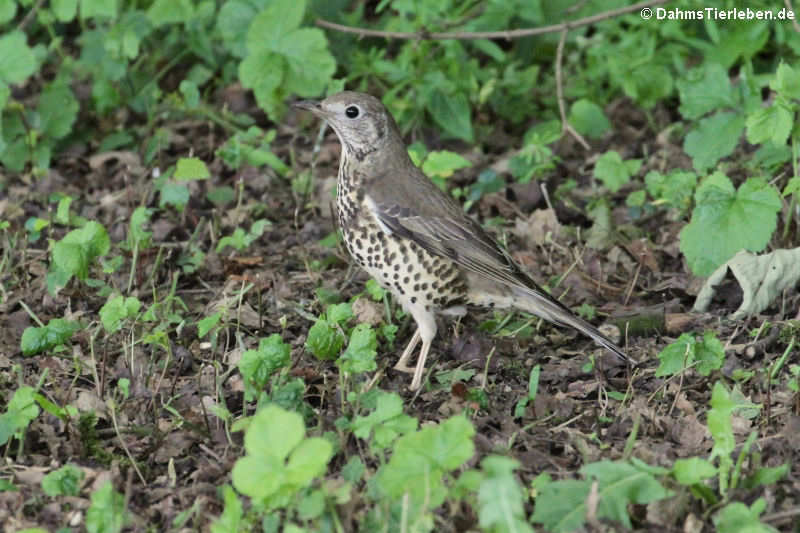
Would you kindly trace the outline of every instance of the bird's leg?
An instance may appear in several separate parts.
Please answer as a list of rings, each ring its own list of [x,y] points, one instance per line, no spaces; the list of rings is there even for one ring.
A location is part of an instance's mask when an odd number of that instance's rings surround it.
[[[414,377],[409,389],[414,391],[420,387],[426,360],[431,344],[437,333],[437,326],[434,314],[427,309],[422,305],[409,302],[409,305],[403,305],[411,313],[417,324],[417,330],[405,350],[397,364],[394,368],[401,371],[410,371],[411,369],[407,367],[406,362],[421,339],[422,347],[416,366],[413,370]]]
[[[394,367],[394,369],[405,373],[414,373],[415,369],[406,364],[411,355],[419,342],[421,337],[419,328],[417,328],[415,332],[401,356]]]
[[[425,369],[425,365],[428,353],[431,345],[432,339],[423,339],[423,343],[414,373],[413,378],[408,390],[415,391],[421,386],[422,376]]]

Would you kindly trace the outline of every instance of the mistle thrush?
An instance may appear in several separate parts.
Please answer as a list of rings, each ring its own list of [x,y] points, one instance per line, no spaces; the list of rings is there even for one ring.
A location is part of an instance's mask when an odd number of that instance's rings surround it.
[[[534,314],[556,324],[570,326],[588,336],[627,362],[631,362],[625,353],[608,338],[541,289],[486,232],[478,223],[466,215],[461,207],[423,174],[411,160],[393,117],[379,100],[370,95],[354,92],[340,92],[321,101],[299,101],[294,106],[309,111],[326,121],[337,134],[342,147],[338,174],[337,211],[344,242],[354,260],[396,298],[417,323],[417,329],[394,368],[413,373],[412,391],[420,387],[427,356],[437,331],[436,314],[463,315],[467,307],[514,308]],[[422,345],[415,369],[406,365],[421,339]]]

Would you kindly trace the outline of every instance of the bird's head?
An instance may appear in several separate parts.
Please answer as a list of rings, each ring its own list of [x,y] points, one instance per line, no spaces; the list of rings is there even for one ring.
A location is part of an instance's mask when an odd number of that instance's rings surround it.
[[[346,153],[361,160],[371,153],[383,149],[387,146],[395,146],[400,136],[393,118],[379,99],[367,94],[349,91],[343,91],[320,101],[304,100],[293,103],[295,107],[309,111],[323,119],[330,125],[337,135]]]

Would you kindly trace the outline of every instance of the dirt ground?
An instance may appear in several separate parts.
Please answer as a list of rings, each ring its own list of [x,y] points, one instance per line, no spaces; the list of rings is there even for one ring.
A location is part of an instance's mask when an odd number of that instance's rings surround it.
[[[42,382],[41,393],[56,404],[96,412],[96,424],[85,417],[65,422],[48,413],[39,414],[25,434],[23,446],[11,440],[0,475],[11,479],[20,490],[0,492],[0,519],[7,531],[36,525],[54,530],[79,520],[92,490],[110,477],[126,498],[135,530],[166,530],[180,512],[194,510],[184,527],[205,530],[222,509],[217,487],[230,482],[230,469],[241,452],[241,434],[228,435],[212,407],[223,404],[236,418],[243,413],[243,384],[234,365],[244,349],[256,346],[259,339],[278,332],[292,347],[292,376],[303,378],[306,388],[299,393],[322,430],[332,430],[343,409],[337,366],[315,359],[303,346],[313,318],[323,311],[320,288],[346,302],[363,291],[367,276],[353,265],[343,248],[319,244],[335,230],[331,210],[339,146],[330,129],[312,156],[318,124],[290,113],[271,149],[297,173],[314,163],[312,187],[307,195],[270,169],[246,167],[231,172],[214,154],[225,134],[202,120],[172,124],[170,143],[151,166],[134,150],[99,155],[90,144],[68,147],[44,178],[8,176],[7,198],[0,200],[2,217],[12,223],[6,235],[0,313],[0,387],[6,402],[18,385]],[[561,159],[553,173],[529,184],[517,184],[506,174],[506,189],[483,196],[470,210],[532,275],[574,310],[586,303],[598,312],[592,323],[630,324],[621,342],[641,366],[631,370],[578,334],[514,315],[499,331],[517,335],[491,335],[503,315],[477,309],[458,322],[443,320],[429,362],[431,386],[416,395],[406,390],[410,377],[390,368],[413,332],[412,322],[400,320],[395,346],[379,345],[380,377],[375,386],[403,395],[407,415],[435,423],[470,406],[476,431],[476,464],[487,452],[505,453],[521,461],[520,480],[526,486],[543,471],[558,479],[575,477],[581,466],[597,460],[621,458],[631,430],[638,431],[631,454],[652,465],[671,466],[676,458],[707,457],[713,443],[704,421],[714,382],[754,373],[736,384],[743,397],[763,407],[755,418],[735,417],[737,443],[754,430],[759,434],[744,470],[789,463],[790,474],[765,489],[739,489],[734,499],[749,503],[762,496],[769,502],[764,519],[780,530],[791,531],[800,505],[800,399],[782,383],[770,382],[764,372],[787,348],[780,335],[750,336],[765,321],[778,324],[795,317],[800,299],[794,292],[760,316],[734,323],[724,319],[738,304],[734,285],[707,315],[690,313],[700,281],[690,275],[678,248],[678,233],[686,222],[665,209],[636,213],[623,200],[640,180],[611,197],[614,245],[598,250],[585,245],[593,224],[586,214],[587,202],[602,194],[591,178],[592,161],[607,149],[617,149],[625,159],[644,158],[642,172],[690,167],[690,163],[671,136],[655,131],[623,100],[607,109],[615,134],[586,151],[567,137],[552,147]],[[52,220],[56,194],[72,196],[72,213],[104,224],[112,240],[112,255],[123,255],[124,266],[111,275],[94,270],[92,276],[123,292],[128,285],[132,254],[116,246],[126,238],[131,212],[141,205],[155,208],[150,226],[155,245],[138,255],[132,293],[148,307],[155,296],[170,305],[166,344],[145,342],[141,325],[107,337],[98,326],[98,312],[108,295],[74,280],[54,298],[47,292],[48,240],[61,238],[70,228],[52,223],[37,242],[9,239],[31,216]],[[727,348],[725,367],[706,378],[691,370],[673,379],[655,378],[658,352],[681,333],[713,331]],[[189,153],[206,161],[212,179],[190,184],[191,199],[184,212],[159,207],[151,176]],[[685,497],[630,509],[635,522],[652,531],[700,531],[690,525],[708,523],[711,510],[685,492]],[[23,358],[19,342],[25,327],[35,326],[28,309],[42,321],[69,316],[85,326],[63,350]],[[489,153],[480,154],[472,147],[421,135],[428,148],[456,150],[474,163],[448,180],[451,187],[468,185],[489,165],[503,166],[519,142],[513,135],[499,136]],[[80,466],[87,473],[80,496],[55,500],[42,494],[41,476],[67,462]],[[218,239],[259,219],[271,222],[262,237],[242,252],[214,250]],[[219,333],[217,347],[198,337],[196,322],[225,305],[237,310]],[[452,532],[478,528],[474,510],[444,507],[439,513]],[[218,208],[205,197],[207,190],[225,185],[243,191],[240,200]],[[538,396],[520,417],[515,404],[526,395],[532,366],[542,365]],[[333,476],[360,447],[353,437],[328,467]],[[365,504],[358,494],[344,516],[348,531],[354,527]],[[195,272],[183,271],[186,257],[195,247],[208,255]],[[123,401],[116,390],[120,378],[131,379],[130,396]],[[445,381],[441,372],[467,370],[463,380]],[[382,304],[366,301],[363,317],[383,311]],[[570,177],[578,183],[570,192],[556,193]],[[240,301],[237,290],[253,284]]]

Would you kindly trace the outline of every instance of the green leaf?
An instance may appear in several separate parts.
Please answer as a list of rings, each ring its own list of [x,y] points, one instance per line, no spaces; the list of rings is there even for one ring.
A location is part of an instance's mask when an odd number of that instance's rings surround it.
[[[210,331],[217,326],[220,321],[223,313],[219,311],[201,319],[197,324],[198,332],[198,337],[203,338]]]
[[[645,504],[668,497],[672,494],[658,482],[653,475],[627,463],[616,461],[602,461],[584,466],[580,471],[589,478],[596,478],[599,484],[600,501],[598,505],[597,514],[599,518],[608,518],[618,521],[628,528],[632,527],[627,510],[627,503]]]
[[[81,228],[69,232],[61,241],[64,242],[77,245],[84,249],[90,261],[95,259],[108,253],[110,249],[110,240],[107,232],[103,225],[95,221],[89,221]]]
[[[684,211],[688,209],[691,203],[691,199],[697,182],[697,173],[678,170],[673,170],[668,175],[663,175],[657,171],[650,171],[645,177],[645,181],[647,192],[655,199],[657,204],[664,203],[671,207]]]
[[[717,474],[717,470],[715,466],[707,460],[697,457],[692,457],[687,459],[677,459],[673,466],[672,472],[675,478],[680,484],[688,486],[700,483],[705,479],[711,478]]]
[[[21,349],[24,355],[28,356],[37,354],[51,349],[67,342],[80,327],[79,322],[63,319],[53,319],[48,322],[47,326],[41,327],[29,327],[24,330],[21,340]]]
[[[375,360],[377,352],[377,340],[375,331],[367,324],[362,323],[357,325],[353,330],[350,337],[347,348],[336,363],[342,371],[348,374],[355,374],[377,370],[377,364]]]
[[[190,21],[194,15],[194,7],[191,0],[155,0],[151,6],[147,9],[147,16],[155,26],[159,26],[167,24],[184,23]]]
[[[22,31],[13,31],[1,37],[0,38],[0,81],[10,84],[21,84],[38,69],[37,60],[32,49],[27,45],[26,36]]]
[[[206,194],[206,198],[217,207],[222,208],[231,204],[236,200],[236,192],[231,186],[223,186],[210,189]]]
[[[462,416],[453,416],[437,426],[428,426],[416,432],[406,434],[397,440],[390,461],[380,469],[377,475],[377,483],[388,496],[398,502],[406,493],[408,497],[408,513],[410,523],[419,520],[423,514],[441,505],[446,495],[443,479],[444,474],[462,466],[474,454],[474,445],[472,441],[475,431],[471,423]]]
[[[41,132],[55,139],[61,139],[70,133],[79,111],[79,104],[71,89],[67,84],[60,82],[47,84],[40,96],[37,110],[41,118]]]
[[[245,87],[253,89],[257,101],[270,117],[280,116],[285,108],[284,95],[292,92],[304,97],[311,97],[322,93],[335,72],[336,62],[328,50],[325,34],[317,28],[299,28],[306,8],[305,0],[275,0],[256,16],[249,27],[246,40],[247,55],[239,67],[240,80]]]
[[[197,158],[179,158],[177,162],[173,178],[178,181],[206,180],[210,178],[210,173],[205,163],[201,160]]]
[[[766,502],[763,498],[759,498],[749,508],[745,503],[737,502],[731,503],[722,508],[713,518],[717,533],[777,533],[778,530],[767,524],[762,523],[759,519],[766,506]]]
[[[185,185],[174,183],[165,183],[159,190],[159,207],[164,207],[170,205],[174,206],[181,211],[188,203],[190,196],[189,190]]]
[[[333,453],[332,445],[327,440],[320,438],[305,438],[305,429],[302,418],[299,414],[287,411],[275,405],[269,405],[255,413],[245,434],[244,444],[248,455],[236,461],[232,471],[233,486],[241,493],[254,499],[254,503],[264,506],[268,509],[288,503],[289,499],[309,485],[313,479],[323,474]]]
[[[219,489],[224,503],[224,509],[220,516],[211,524],[210,529],[211,533],[224,533],[239,532],[244,530],[245,526],[243,519],[244,515],[243,504],[231,486],[226,484]]]
[[[75,18],[77,14],[78,0],[51,0],[50,5],[58,21],[63,23],[70,22]]]
[[[732,112],[718,112],[713,115],[699,121],[697,127],[688,133],[684,140],[683,149],[692,158],[694,167],[700,172],[712,167],[721,159],[730,155],[739,143],[744,127],[745,120],[743,115]]]
[[[248,2],[236,0],[229,0],[222,5],[217,16],[217,29],[230,52],[235,56],[241,58],[246,55],[246,40],[249,26],[253,21],[257,13],[253,6]]]
[[[526,520],[524,504],[526,499],[525,493],[514,476],[514,470],[520,466],[518,461],[506,457],[490,455],[481,462],[481,468],[487,473],[481,482],[478,493],[479,517],[480,526],[491,532],[533,533],[533,529]]]
[[[19,432],[27,428],[30,423],[37,417],[40,411],[35,401],[35,389],[29,386],[22,386],[15,391],[8,404],[6,410],[0,417],[0,445],[4,445],[13,436]]]
[[[250,52],[239,65],[239,77],[243,86],[253,90],[256,100],[260,107],[272,115],[276,115],[279,108],[275,101],[280,95],[275,91],[283,83],[287,67],[285,59],[281,55],[269,50],[260,49]]]
[[[442,150],[444,151],[434,151],[428,154],[422,166],[422,170],[427,176],[432,177],[447,178],[453,175],[456,170],[463,168],[470,167],[472,163],[457,153]]]
[[[142,303],[136,297],[125,297],[119,294],[110,297],[100,310],[101,321],[105,330],[110,333],[116,332],[121,329],[123,320],[130,318],[135,318],[138,313]]]
[[[282,89],[286,92],[294,93],[302,97],[313,97],[323,92],[336,70],[336,64],[335,60],[328,50],[325,34],[317,28],[302,28],[285,35],[277,44],[277,49],[287,61],[288,71],[285,80],[286,86]]]
[[[717,381],[712,390],[711,407],[707,415],[707,426],[714,440],[714,444],[710,458],[712,461],[716,456],[730,462],[730,455],[733,451],[735,447],[735,438],[733,432],[731,417],[737,405],[732,399],[730,393],[721,382]]]
[[[140,251],[150,247],[152,235],[152,232],[145,231],[145,227],[149,222],[154,210],[143,206],[139,206],[132,213],[130,219],[129,232],[127,238],[127,244],[129,251],[137,247]]]
[[[696,342],[693,335],[689,333],[683,333],[677,340],[671,343],[663,349],[657,356],[660,361],[659,366],[654,376],[659,377],[672,376],[679,373],[690,366],[694,360],[694,353]]]
[[[695,193],[695,205],[690,223],[680,232],[680,246],[694,275],[707,276],[741,249],[753,252],[761,252],[769,241],[777,223],[777,214],[781,208],[780,196],[775,188],[760,178],[750,178],[735,191],[728,177],[718,171],[704,180]]]
[[[637,171],[641,163],[641,160],[635,160],[623,161],[619,153],[615,151],[608,151],[601,156],[597,161],[594,168],[594,174],[596,178],[602,181],[611,192],[617,192],[622,186],[630,181],[631,175]]]
[[[786,143],[794,124],[794,112],[787,109],[782,103],[777,102],[766,108],[761,108],[749,114],[746,121],[747,135],[747,140],[752,144],[760,144],[769,140],[778,145]]]
[[[430,102],[427,103],[427,108],[436,123],[446,132],[455,137],[469,142],[473,141],[473,132],[471,122],[471,111],[469,103],[465,95],[459,92],[449,95],[435,89],[432,94]]]
[[[63,280],[68,281],[73,275],[83,280],[87,279],[90,264],[97,258],[108,253],[110,246],[110,240],[104,227],[96,221],[89,221],[81,228],[73,230],[53,245],[51,271]]]
[[[97,18],[114,18],[117,16],[118,0],[80,0],[80,15],[82,19]]]
[[[247,32],[247,47],[250,52],[261,49],[278,50],[277,44],[282,36],[290,33],[300,26],[306,9],[306,0],[272,0],[252,21]]]
[[[532,521],[544,524],[546,528],[556,532],[573,531],[583,524],[586,513],[586,499],[590,491],[592,478],[597,479],[599,501],[597,505],[597,516],[618,521],[628,529],[632,527],[627,511],[628,503],[644,504],[669,497],[672,493],[660,485],[652,473],[631,463],[620,461],[601,461],[584,466],[580,471],[587,477],[586,481],[567,480],[547,483],[541,489],[541,493],[537,498]]]
[[[713,371],[720,369],[724,363],[725,355],[723,345],[712,331],[706,331],[703,337],[703,340],[695,345],[694,350],[694,357],[697,362],[696,369],[701,376],[708,376]]]
[[[800,193],[800,177],[796,176],[790,178],[782,193],[782,196],[786,196]]]
[[[585,99],[580,99],[573,103],[570,110],[568,121],[578,132],[591,138],[600,138],[611,129],[611,125],[600,106],[589,100]]]
[[[742,485],[746,489],[752,489],[761,486],[767,486],[775,484],[789,472],[789,463],[785,463],[776,467],[764,467],[758,468],[754,474],[745,479]]]
[[[264,339],[260,339],[258,350],[246,350],[239,361],[238,368],[246,383],[246,390],[248,398],[253,398],[265,387],[269,379],[274,372],[288,365],[291,361],[290,352],[290,346],[284,342],[279,334],[275,333]]]
[[[781,96],[786,99],[800,99],[800,72],[786,63],[781,62],[777,69],[775,79],[770,82],[770,88],[775,91]]]
[[[194,109],[198,107],[200,103],[200,92],[196,83],[190,80],[185,79],[180,82],[179,90],[187,107]]]
[[[376,403],[375,410],[367,416],[357,416],[353,421],[350,426],[355,436],[370,442],[370,448],[374,453],[389,446],[400,436],[416,430],[418,422],[416,418],[403,414],[403,399],[396,394],[380,391]]]
[[[586,513],[585,502],[591,488],[591,482],[583,480],[562,480],[549,483],[540,488],[540,494],[536,497],[534,512],[530,519],[533,522],[543,524],[546,529],[555,533],[562,533],[571,532],[579,528],[584,522]]]
[[[332,360],[337,358],[344,344],[345,339],[344,335],[335,324],[323,318],[319,318],[309,330],[305,344],[305,346],[315,357],[325,360]]]
[[[326,318],[332,323],[343,325],[354,316],[351,304],[344,302],[342,303],[329,305],[326,310]]]
[[[701,67],[690,70],[684,78],[677,81],[677,86],[681,101],[680,111],[684,118],[692,120],[700,117],[711,111],[727,108],[737,108],[737,104],[734,91],[725,68],[718,63],[707,63]]]
[[[127,512],[125,508],[125,500],[123,495],[115,491],[110,481],[108,481],[91,494],[91,503],[86,512],[86,528],[88,533],[119,533],[128,521]]]
[[[377,301],[382,301],[386,292],[380,285],[378,282],[373,279],[369,279],[365,286],[366,291],[372,300]]]
[[[5,24],[10,21],[15,17],[17,10],[17,4],[16,0],[0,0],[0,25]],[[2,109],[1,105],[0,109]]]
[[[42,489],[45,494],[51,497],[59,496],[63,495],[68,496],[78,496],[80,492],[80,484],[84,477],[84,472],[77,467],[69,464],[45,475],[41,482]]]

